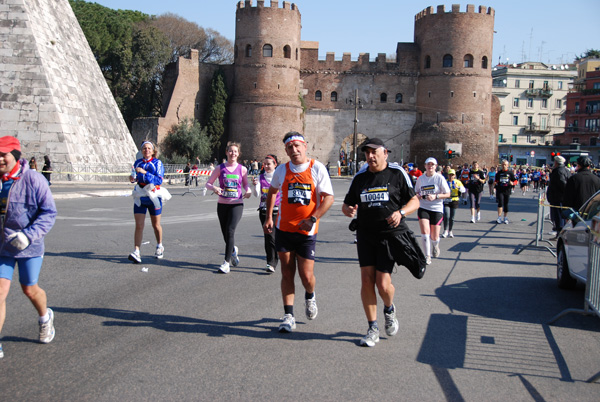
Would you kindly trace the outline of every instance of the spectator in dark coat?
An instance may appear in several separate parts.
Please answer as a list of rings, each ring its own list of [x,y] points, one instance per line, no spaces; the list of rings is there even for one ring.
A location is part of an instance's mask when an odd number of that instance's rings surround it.
[[[564,220],[562,216],[562,211],[560,207],[562,206],[565,193],[565,189],[569,178],[571,175],[570,171],[564,166],[565,162],[565,158],[561,156],[556,156],[554,159],[554,164],[550,174],[549,185],[546,195],[549,203],[555,207],[550,207],[550,214],[554,229],[558,234],[564,225]]]
[[[600,189],[600,177],[597,176],[589,169],[592,164],[590,159],[585,156],[580,156],[577,160],[576,174],[572,175],[568,180],[565,189],[565,196],[563,202],[564,205],[570,207],[576,211],[578,211],[587,200]]]

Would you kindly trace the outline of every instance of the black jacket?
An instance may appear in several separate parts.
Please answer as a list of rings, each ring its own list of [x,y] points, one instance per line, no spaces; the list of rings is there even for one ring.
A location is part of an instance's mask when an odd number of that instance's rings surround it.
[[[577,173],[571,176],[568,180],[565,189],[565,193],[562,205],[570,207],[577,211],[588,199],[600,189],[600,177],[596,176],[594,173],[587,169],[580,169]]]
[[[568,180],[571,175],[570,171],[563,165],[561,165],[552,169],[549,178],[550,178],[549,185],[547,192],[547,198],[550,204],[558,206],[562,203],[564,198],[566,185]]]

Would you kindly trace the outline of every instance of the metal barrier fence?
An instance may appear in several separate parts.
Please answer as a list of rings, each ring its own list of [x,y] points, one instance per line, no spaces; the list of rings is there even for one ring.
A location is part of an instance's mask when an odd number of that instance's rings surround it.
[[[132,163],[112,164],[113,165],[104,164],[85,164],[63,163],[52,163],[51,181],[56,181],[102,182],[129,182],[129,176],[131,173]],[[185,175],[177,172],[185,169],[185,164],[164,164],[165,174],[165,179],[170,184],[185,182]],[[198,169],[206,169],[209,165],[200,165]]]
[[[590,232],[590,236],[588,254],[588,265],[583,309],[566,309],[551,319],[548,323],[550,325],[569,313],[573,313],[585,315],[595,315],[600,319],[600,217],[595,216],[592,221],[592,226]],[[594,382],[600,379],[600,372],[591,377],[587,382]]]
[[[549,247],[544,245],[540,245],[540,242],[545,242],[553,246],[551,242],[543,239],[544,224],[545,210],[545,194],[541,191],[538,197],[538,206],[536,226],[536,230],[535,239],[528,244],[521,247],[515,254],[520,254],[524,250],[530,248],[536,249],[540,249],[548,251],[556,258],[556,253]]]

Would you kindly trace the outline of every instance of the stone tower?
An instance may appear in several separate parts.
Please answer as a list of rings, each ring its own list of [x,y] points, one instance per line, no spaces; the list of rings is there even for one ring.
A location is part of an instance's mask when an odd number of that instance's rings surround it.
[[[21,141],[24,157],[49,155],[54,164],[92,164],[114,166],[118,164],[131,163],[136,153],[137,149],[75,16],[67,0],[0,0],[0,34],[2,41],[0,72],[0,135],[13,135]]]
[[[446,12],[442,5],[437,7],[437,14],[431,6],[415,16],[415,43],[420,47],[419,62],[419,75],[417,89],[417,113],[416,122],[411,133],[411,160],[416,159],[421,165],[426,157],[433,156],[437,158],[439,163],[446,163],[445,150],[450,149],[461,154],[459,158],[451,160],[453,164],[477,161],[482,165],[497,163],[497,136],[491,124],[492,99],[491,59],[492,55],[494,20],[494,10],[480,5],[477,13],[473,5],[467,5],[466,12],[461,13],[458,5],[452,5],[451,12]]]
[[[277,0],[271,0],[270,7],[265,7],[263,0],[258,0],[254,7],[251,0],[238,2],[236,13],[236,27],[234,55],[234,87],[229,112],[229,138],[242,144],[242,159],[253,158],[261,159],[268,153],[274,153],[283,158],[283,149],[282,138],[287,131],[303,132],[303,109],[299,98],[300,88],[301,15],[295,4],[284,1],[281,9]]]

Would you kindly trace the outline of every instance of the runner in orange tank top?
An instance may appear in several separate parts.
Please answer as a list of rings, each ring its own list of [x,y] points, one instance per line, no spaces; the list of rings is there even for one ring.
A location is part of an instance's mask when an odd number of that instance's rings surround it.
[[[284,318],[279,328],[279,332],[292,332],[296,327],[293,310],[295,294],[295,274],[297,269],[305,291],[305,313],[309,320],[316,318],[318,311],[315,296],[314,258],[316,239],[320,219],[332,205],[334,200],[331,182],[325,166],[321,163],[307,157],[306,152],[307,146],[303,135],[296,132],[288,132],[284,138],[285,150],[291,162],[279,166],[275,170],[267,198],[267,211],[264,229],[267,234],[276,231],[276,246],[281,264],[282,279],[281,288],[284,307]],[[275,229],[272,214],[277,193],[280,188],[282,195],[276,227]]]

